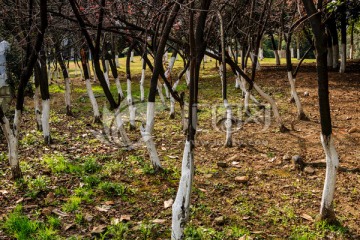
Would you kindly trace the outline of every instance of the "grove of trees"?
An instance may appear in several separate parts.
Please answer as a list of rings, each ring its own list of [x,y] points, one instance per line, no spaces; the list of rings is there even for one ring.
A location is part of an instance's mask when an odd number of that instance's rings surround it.
[[[311,113],[305,111],[297,87],[298,81],[297,76],[302,71],[305,59],[313,58],[316,63],[318,98],[319,120],[320,125],[318,131],[326,161],[326,170],[318,220],[333,223],[338,222],[334,210],[336,178],[339,167],[339,158],[335,148],[336,142],[333,135],[332,109],[329,94],[329,75],[338,72],[346,76],[348,64],[359,56],[360,38],[360,2],[356,0],[170,0],[115,1],[99,0],[20,0],[16,1],[4,0],[0,3],[0,40],[6,40],[10,46],[5,55],[6,82],[12,91],[11,109],[5,111],[0,103],[1,140],[6,141],[8,164],[13,182],[24,178],[20,163],[24,158],[19,152],[19,142],[24,131],[22,122],[26,107],[35,113],[34,129],[42,132],[43,144],[49,146],[62,143],[54,141],[50,118],[53,107],[50,103],[52,85],[58,78],[64,90],[63,108],[67,116],[77,118],[73,108],[74,95],[70,71],[74,71],[84,83],[84,93],[90,102],[89,108],[80,111],[92,111],[93,119],[88,119],[89,123],[95,122],[100,130],[104,119],[98,96],[94,92],[94,85],[99,82],[108,110],[107,115],[111,117],[114,124],[107,130],[116,132],[122,149],[129,152],[138,147],[128,135],[135,133],[147,152],[147,158],[157,175],[167,170],[163,166],[164,159],[158,152],[159,146],[155,140],[154,127],[157,123],[156,113],[160,104],[169,114],[170,121],[177,121],[175,116],[179,114],[182,120],[176,123],[185,135],[179,148],[183,148],[181,171],[177,192],[172,205],[171,239],[186,239],[184,232],[191,217],[192,188],[194,180],[194,172],[197,165],[197,141],[201,98],[199,92],[208,90],[199,88],[202,79],[203,69],[210,59],[216,64],[221,88],[217,90],[224,110],[223,119],[218,123],[224,131],[223,148],[235,148],[232,133],[238,122],[230,100],[233,87],[241,94],[244,116],[251,117],[256,109],[269,109],[275,124],[275,132],[286,133],[293,131],[292,125],[288,127],[274,96],[259,81],[258,72],[264,68],[262,58],[275,58],[274,65],[288,80],[288,90],[297,110],[295,116],[290,116],[299,121],[309,121]],[[134,56],[141,56],[141,77],[139,82],[135,76],[132,63]],[[180,72],[173,71],[178,58],[184,63]],[[139,86],[140,100],[134,97],[134,86]],[[147,118],[137,125],[141,110]],[[33,104],[25,106],[27,96],[33,97]],[[119,64],[119,57],[125,57],[125,65]],[[146,103],[146,109],[139,109],[141,102]],[[145,75],[146,71],[152,72],[150,78]],[[285,61],[285,68],[281,68],[281,61]],[[111,90],[111,86],[116,86],[116,92]],[[184,80],[186,87],[179,87]],[[229,85],[234,78],[235,86]]]

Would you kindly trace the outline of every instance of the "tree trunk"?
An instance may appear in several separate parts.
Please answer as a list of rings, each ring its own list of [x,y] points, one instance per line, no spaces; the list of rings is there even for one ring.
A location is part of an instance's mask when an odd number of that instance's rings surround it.
[[[21,111],[17,110],[15,110],[14,122],[13,129],[11,129],[9,121],[5,115],[0,105],[0,121],[1,127],[6,138],[8,145],[9,158],[9,162],[11,169],[12,174],[11,178],[15,180],[21,178],[22,176],[21,170],[19,165],[18,154],[18,141],[19,133],[18,135],[19,124],[21,117]]]
[[[320,112],[321,134],[321,139],[324,149],[326,157],[326,174],[323,193],[321,202],[320,215],[320,220],[326,220],[331,222],[335,220],[335,215],[333,209],[333,200],[336,178],[336,171],[338,167],[338,158],[332,139],[332,129],[330,109],[328,81],[327,60],[327,53],[325,31],[324,25],[322,23],[321,14],[316,15],[317,11],[312,0],[302,0],[304,4],[308,16],[313,16],[310,20],[311,25],[315,38],[315,48],[317,52],[316,57],[317,66],[318,84],[319,108]]]
[[[42,102],[42,124],[44,140],[45,144],[49,145],[51,143],[50,128],[49,120],[50,118],[50,98],[48,81],[47,74],[46,60],[45,51],[43,48],[40,52],[40,57],[39,61],[40,69],[40,87]]]
[[[328,34],[327,37],[327,45],[328,43],[327,48],[328,53],[327,56],[327,65],[328,67],[332,67],[333,63],[333,55],[332,46],[332,42],[330,34]]]
[[[68,116],[72,116],[73,115],[71,109],[71,89],[69,76],[67,68],[65,64],[60,50],[59,43],[56,43],[55,46],[57,60],[59,63],[62,70],[63,75],[65,83],[65,97],[66,113]]]
[[[94,116],[94,122],[96,123],[100,123],[101,121],[100,114],[97,102],[93,92],[90,80],[90,76],[89,71],[90,70],[88,60],[87,62],[86,52],[84,48],[81,48],[80,52],[82,65],[83,70],[84,74],[87,91],[90,101],[92,105]]]
[[[354,59],[354,28],[355,22],[352,22],[351,26],[350,35],[351,33],[350,38],[350,46],[349,57],[350,59]]]
[[[218,12],[218,16],[220,24],[221,49],[221,65],[220,72],[222,83],[222,94],[225,110],[226,108],[226,117],[225,126],[226,130],[225,147],[232,147],[232,129],[231,131],[232,123],[232,117],[231,108],[228,103],[227,98],[227,88],[226,67],[226,63],[225,52],[226,48],[225,43],[225,36],[224,29],[223,20],[222,16],[220,12]]]
[[[199,16],[197,20],[196,37],[194,35],[194,14],[193,10],[190,10],[190,32],[189,36],[191,61],[190,64],[190,74],[189,97],[189,117],[187,135],[183,155],[181,177],[178,190],[172,209],[172,229],[171,240],[179,240],[184,238],[184,229],[186,224],[189,219],[189,215],[194,168],[194,150],[195,138],[197,123],[198,83],[201,64],[206,48],[206,43],[204,40],[204,32],[206,19],[211,2],[210,0],[202,0],[200,4],[200,9],[205,11],[200,11]],[[190,8],[194,9],[194,2],[190,2]]]
[[[40,100],[41,96],[40,91],[40,74],[39,69],[40,68],[36,67],[34,69],[34,80],[35,84],[34,101],[34,106],[36,119],[37,125],[37,129],[38,131],[42,131],[43,129],[42,130],[41,113]]]
[[[141,102],[144,102],[145,95],[144,90],[145,72],[146,70],[146,65],[145,56],[143,56],[142,61],[142,70],[140,84],[140,98]],[[147,54],[145,50],[144,55]]]
[[[273,50],[274,52],[276,63],[276,65],[280,65],[280,59],[278,51],[275,40],[272,34],[271,33],[270,37],[272,45]]]
[[[346,0],[342,0],[341,13],[340,21],[341,23],[341,50],[342,54],[341,55],[341,63],[339,71],[340,73],[344,73],[346,68],[346,60],[347,56],[346,49],[347,51],[346,42],[346,20]]]

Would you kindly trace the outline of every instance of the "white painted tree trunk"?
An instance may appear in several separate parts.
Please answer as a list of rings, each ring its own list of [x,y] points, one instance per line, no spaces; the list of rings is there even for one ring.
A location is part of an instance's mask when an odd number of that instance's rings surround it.
[[[208,62],[207,57],[207,55],[204,55],[203,59],[204,63],[207,63]]]
[[[21,117],[21,111],[19,110],[15,110],[13,129],[11,129],[9,121],[5,115],[2,119],[2,123],[1,126],[4,134],[6,138],[8,145],[9,158],[9,162],[11,169],[13,178],[17,178],[21,176],[21,172],[19,164],[18,155],[18,147],[19,125]]]
[[[225,147],[232,147],[232,112],[231,108],[228,103],[226,99],[224,101],[224,106],[226,110],[226,117],[225,124],[226,132]]]
[[[235,88],[238,89],[240,88],[240,78],[238,73],[235,79]]]
[[[174,202],[172,206],[172,229],[171,240],[179,240],[184,239],[184,227],[189,218],[189,213],[191,196],[191,192],[194,172],[194,163],[193,152],[190,145],[191,143],[186,140],[183,155],[182,164],[181,177],[179,185],[177,194]]]
[[[328,47],[327,50],[328,50],[327,59],[327,66],[330,67],[332,66],[333,62],[333,54],[332,47]]]
[[[109,76],[107,71],[103,71],[105,72],[103,74],[107,85],[110,89],[110,85]]]
[[[130,61],[133,62],[134,62],[134,50],[131,51]]]
[[[125,97],[124,96],[121,85],[119,78],[118,76],[115,80],[116,85],[118,94],[119,94],[121,99]]]
[[[254,59],[259,57],[255,55],[256,54],[250,53],[250,55],[252,62],[253,62],[256,60]],[[256,70],[260,70],[261,68],[260,64],[258,59],[257,58],[256,69]]]
[[[140,129],[143,140],[145,143],[149,153],[150,159],[154,169],[158,170],[162,168],[157,152],[153,138],[152,134],[154,125],[155,107],[155,103],[153,102],[148,102],[147,105],[147,113],[146,124],[145,128],[141,127],[141,129]]]
[[[165,51],[163,57],[163,64],[167,64],[168,62],[168,53],[169,52]]]
[[[322,219],[334,216],[332,202],[333,204],[333,199],[335,188],[336,178],[336,174],[339,163],[338,157],[333,141],[332,136],[326,136],[321,134],[321,140],[324,150],[326,157],[326,174],[323,192],[322,195],[321,206],[320,211],[320,215]]]
[[[338,67],[339,55],[339,46],[337,45],[333,45],[333,67],[334,69]]]
[[[185,74],[185,78],[187,86],[189,86],[190,80],[190,71],[191,70],[187,69]]]
[[[274,50],[275,59],[276,61],[276,65],[280,65],[280,59],[279,55],[278,50]]]
[[[35,113],[37,125],[37,129],[38,131],[42,131],[41,113],[40,102],[40,86],[38,86],[35,88],[34,97],[34,103]]]
[[[165,91],[165,95],[167,99],[170,99],[170,92],[166,84],[165,83],[163,84]]]
[[[271,105],[275,120],[277,123],[281,131],[284,129],[284,126],[280,117],[280,115],[278,109],[278,108],[275,102],[269,95],[262,91],[262,90],[255,82],[253,85],[254,88],[259,94],[261,96]]]
[[[170,97],[170,119],[174,119],[175,117],[175,100],[171,95]]]
[[[259,48],[259,60],[263,60],[264,58],[263,52],[263,48]]]
[[[120,136],[123,142],[126,147],[131,147],[132,144],[130,140],[127,135],[123,125],[124,124],[122,118],[121,119],[120,109],[120,105],[115,112],[115,120],[117,128],[120,134]]]
[[[132,105],[133,101],[132,95],[131,84],[131,80],[129,79],[127,79],[127,101],[128,105]]]
[[[93,92],[91,84],[90,79],[86,79],[86,85],[87,91],[90,101],[92,105],[94,116],[94,120],[95,122],[99,122],[100,120],[100,114],[97,102]]]
[[[291,58],[294,58],[294,48],[292,48],[290,49],[291,53]]]
[[[133,105],[129,105],[129,118],[130,126],[130,130],[135,130],[136,128],[135,121],[136,111],[136,107],[132,104]]]
[[[50,99],[45,99],[47,100],[42,100],[42,119],[41,117],[43,132],[44,140],[46,144],[50,144],[51,143],[50,130],[49,120],[50,118]]]
[[[352,44],[351,43],[349,53],[349,57],[350,59],[354,59],[354,45]]]
[[[67,114],[71,114],[71,91],[70,80],[69,78],[65,78],[65,102],[66,106]]]
[[[297,60],[300,60],[301,58],[300,54],[300,50],[301,49],[297,48]]]
[[[291,71],[288,71],[288,78],[291,88],[291,96],[294,98],[296,105],[298,113],[298,119],[300,120],[304,120],[305,115],[302,108],[301,103],[296,91],[295,79],[294,79]]]
[[[171,71],[169,72],[171,72],[174,66],[176,59],[176,57],[172,56],[170,60],[168,69]]]
[[[345,72],[346,64],[346,44],[341,44],[342,53],[341,56],[341,62],[339,71],[340,73],[344,73]]]
[[[117,55],[115,55],[115,64],[118,69],[120,67],[119,56]]]

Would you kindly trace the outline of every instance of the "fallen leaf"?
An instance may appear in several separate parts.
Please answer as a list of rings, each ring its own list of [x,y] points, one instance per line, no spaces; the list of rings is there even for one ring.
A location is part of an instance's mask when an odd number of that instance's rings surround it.
[[[237,176],[236,178],[235,176],[235,181],[241,183],[245,183],[249,181],[249,177],[247,176]]]
[[[103,233],[107,227],[107,225],[98,225],[100,226],[96,226],[92,229],[91,233],[95,233],[100,234],[98,233]]]
[[[8,193],[8,191],[6,190],[0,190],[0,193],[4,195]]]
[[[108,205],[114,205],[114,201],[106,201],[105,204]]]
[[[302,213],[300,216],[300,217],[312,222],[315,220],[309,215],[305,213]]]
[[[91,214],[87,213],[86,214],[84,218],[87,222],[91,222],[93,220],[93,216]]]
[[[164,208],[166,209],[172,206],[172,205],[174,201],[173,199],[168,199],[170,200],[164,201]]]
[[[172,159],[177,159],[179,157],[177,156],[168,155],[169,158]]]
[[[17,200],[16,203],[17,204],[23,201],[24,199],[25,198],[21,198]]]
[[[164,219],[156,219],[152,220],[152,222],[158,224],[162,224],[166,222],[166,220]]]
[[[69,216],[67,213],[63,212],[58,209],[53,209],[52,212],[57,215],[63,217]]]
[[[124,222],[130,221],[132,215],[121,215],[120,220],[120,222],[126,221]]]
[[[63,228],[65,232],[66,231],[76,225],[73,223],[70,224],[66,224]]]
[[[105,212],[110,211],[108,210],[112,207],[108,205],[100,205],[102,206],[97,206],[95,207],[97,210],[101,212]]]

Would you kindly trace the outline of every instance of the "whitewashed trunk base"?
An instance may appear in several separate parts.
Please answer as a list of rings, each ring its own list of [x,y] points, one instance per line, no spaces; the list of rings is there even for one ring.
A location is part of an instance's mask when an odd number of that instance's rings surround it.
[[[175,117],[175,100],[171,95],[170,97],[170,119],[174,119]]]
[[[9,121],[5,116],[2,119],[3,124],[1,124],[2,129],[6,139],[7,140],[9,156],[9,164],[11,168],[12,175],[12,179],[18,179],[22,176],[19,164],[18,155],[18,140],[19,124],[21,116],[21,111],[19,110],[15,110],[14,123],[13,130],[11,129]]]
[[[129,118],[130,126],[130,130],[135,130],[136,128],[135,121],[136,111],[136,107],[133,105],[129,105]]]
[[[253,85],[255,90],[258,92],[261,97],[262,97],[271,105],[275,120],[277,123],[281,132],[283,132],[287,131],[287,129],[283,124],[279,113],[278,108],[275,102],[269,95],[262,91],[262,90],[255,82]]]
[[[120,106],[115,112],[115,119],[118,132],[119,130],[120,136],[121,138],[123,143],[126,147],[131,148],[132,144],[130,140],[127,135],[123,125],[123,121],[121,117],[120,110]]]
[[[132,95],[131,84],[132,84],[130,79],[127,79],[127,101],[128,105],[132,105],[133,101]]]
[[[147,113],[146,124],[145,128],[141,127],[141,129],[140,129],[143,140],[145,143],[148,150],[151,162],[155,171],[156,171],[163,168],[162,167],[157,152],[153,138],[152,134],[154,125],[155,107],[155,103],[153,102],[148,102],[147,105]]]
[[[185,226],[189,219],[189,212],[191,195],[191,191],[193,179],[194,169],[194,164],[193,153],[191,149],[190,142],[186,141],[183,154],[182,164],[181,177],[177,194],[174,202],[172,206],[172,229],[171,240],[179,240],[184,239],[184,230]]]
[[[225,147],[232,147],[232,116],[232,112],[231,108],[228,103],[227,100],[224,100],[224,105],[226,109],[226,115],[225,126],[226,132]]]
[[[124,97],[124,96],[120,82],[119,78],[118,76],[115,80],[116,88],[117,86],[117,91],[121,99],[125,98]]]
[[[42,124],[44,140],[45,144],[49,144],[51,143],[50,130],[49,120],[50,118],[50,99],[45,99],[47,100],[42,100]]]
[[[303,111],[301,103],[296,91],[295,80],[294,78],[293,80],[293,76],[291,71],[289,71],[288,74],[288,78],[291,88],[291,96],[294,98],[296,105],[298,113],[298,119],[301,120],[307,120],[307,118],[304,112]]]
[[[276,65],[280,65],[280,59],[279,55],[278,50],[274,50],[275,59],[276,61]]]
[[[98,106],[96,99],[94,95],[90,81],[90,79],[86,79],[86,85],[87,91],[90,101],[92,105],[94,116],[94,122],[98,123],[101,122],[99,109]]]
[[[335,220],[335,215],[333,211],[333,200],[335,188],[336,178],[336,174],[339,164],[338,155],[335,148],[333,141],[332,136],[325,136],[321,134],[321,140],[324,150],[326,157],[326,174],[324,186],[321,203],[320,214],[321,219],[331,220],[329,221]]]

